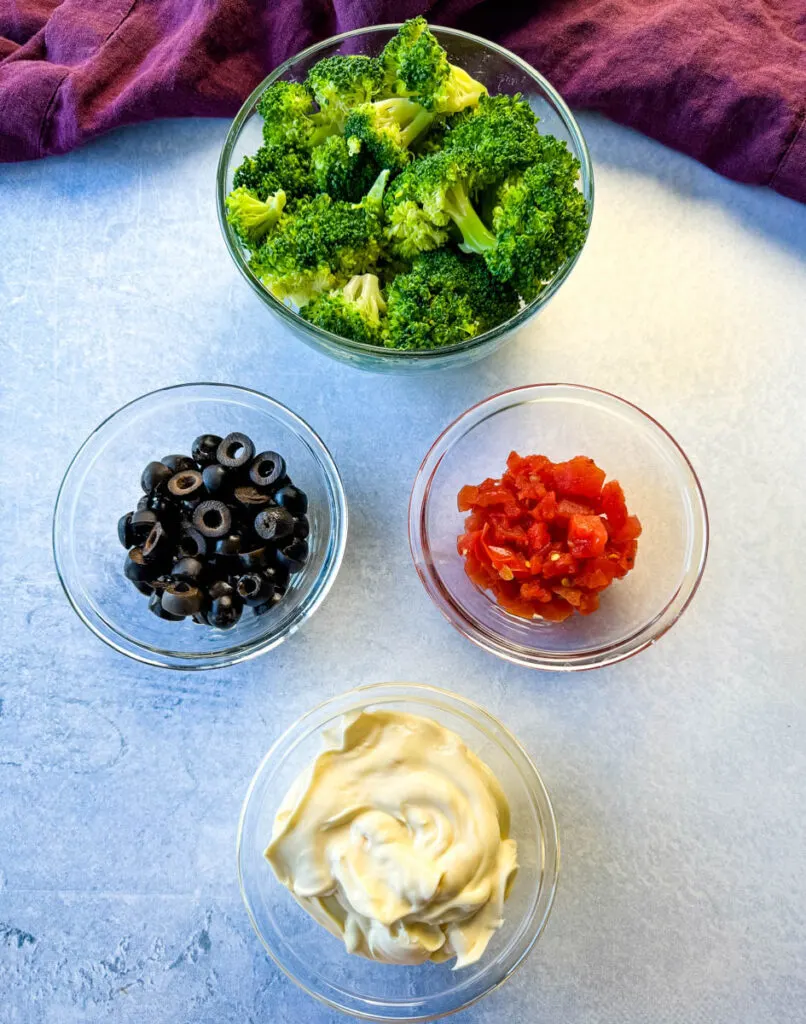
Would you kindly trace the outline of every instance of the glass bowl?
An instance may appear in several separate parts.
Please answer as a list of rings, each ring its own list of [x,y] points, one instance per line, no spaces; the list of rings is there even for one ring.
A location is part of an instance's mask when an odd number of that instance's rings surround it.
[[[277,741],[264,758],[249,786],[240,819],[237,854],[240,886],[252,924],[270,956],[287,975],[311,995],[334,1008],[368,1021],[430,1021],[467,1007],[502,984],[524,960],[545,927],[554,897],[560,860],[556,824],[548,794],[531,759],[508,730],[488,712],[464,698],[429,686],[405,683],[386,683],[359,688],[328,700],[300,718]],[[381,964],[347,953],[342,942],[313,920],[276,878],[263,853],[270,839],[275,814],[288,788],[321,750],[321,731],[345,713],[370,708],[412,713],[427,717],[456,732],[498,777],[511,809],[511,835],[517,841],[519,866],[505,909],[505,925],[493,935],[483,957],[475,964],[453,972],[449,963],[412,966]]]
[[[400,24],[390,24],[349,31],[311,46],[277,68],[250,94],[232,123],[219,160],[216,189],[219,222],[228,249],[238,269],[266,307],[283,321],[301,340],[335,358],[367,370],[391,372],[411,372],[464,365],[496,350],[546,305],[570,273],[580,254],[564,263],[538,297],[521,309],[510,320],[465,342],[429,351],[398,351],[351,341],[309,324],[297,312],[274,297],[248,267],[248,254],[227,222],[225,200],[232,188],[234,172],[245,156],[253,154],[262,142],[262,120],[256,112],[257,102],[266,87],[278,80],[301,81],[316,61],[339,53],[377,55],[396,32]],[[594,186],[590,156],[580,128],[568,107],[550,83],[521,58],[492,42],[459,30],[430,26],[452,61],[486,85],[490,92],[522,93],[539,117],[541,131],[564,141],[581,166],[579,186],[588,203],[588,228],[593,210]]]
[[[213,383],[192,383],[151,392],[123,406],[92,431],[69,465],[58,494],[53,520],[53,548],[57,570],[67,597],[80,618],[98,637],[117,650],[149,665],[184,670],[215,668],[238,663],[271,649],[297,630],[322,602],[340,566],[346,541],[347,513],[342,484],[333,460],[319,437],[304,421],[274,399],[245,388]],[[142,493],[139,482],[144,465],[169,453],[188,453],[195,436],[209,432],[223,436],[235,430],[251,436],[258,450],[276,450],[285,457],[291,478],[309,496],[309,558],[303,570],[292,577],[286,597],[275,609],[259,617],[246,612],[234,628],[221,630],[195,624],[189,618],[180,622],[161,620],[148,610],[148,601],[123,575],[125,552],[117,537],[118,517],[133,508]]]
[[[676,622],[693,597],[703,573],[708,548],[708,520],[704,498],[697,476],[681,448],[662,426],[636,406],[607,392],[576,385],[551,383],[514,388],[488,398],[464,413],[442,433],[426,456],[415,479],[409,507],[409,535],[414,564],[430,596],[455,629],[486,650],[523,666],[559,671],[594,668],[618,662],[650,646]],[[457,509],[457,494],[462,486],[501,476],[511,450],[523,455],[543,453],[555,462],[586,454],[622,485],[630,512],[638,515],[643,527],[634,569],[602,594],[600,609],[588,617],[575,614],[564,622],[528,621],[508,613],[468,578],[456,546],[466,516]]]

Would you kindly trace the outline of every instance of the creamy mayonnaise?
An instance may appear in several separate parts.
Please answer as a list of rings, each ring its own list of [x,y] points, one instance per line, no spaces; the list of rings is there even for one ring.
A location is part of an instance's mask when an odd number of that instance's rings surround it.
[[[345,942],[348,951],[387,963],[412,964],[456,958],[455,969],[474,963],[483,953],[494,931],[501,927],[504,901],[517,866],[515,841],[509,838],[509,809],[505,795],[490,769],[467,748],[459,736],[426,717],[389,711],[366,711],[343,716],[338,724],[324,733],[325,748],[288,791],[275,818],[271,841],[265,855],[279,879],[316,920]]]

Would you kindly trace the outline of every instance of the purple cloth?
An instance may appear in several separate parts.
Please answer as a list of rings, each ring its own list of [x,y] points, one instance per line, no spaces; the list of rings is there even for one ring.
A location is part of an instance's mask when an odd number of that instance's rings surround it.
[[[276,0],[263,3],[231,0],[0,0],[0,161],[15,161],[62,153],[113,127],[158,117],[194,115],[232,116],[251,89],[278,63],[318,39],[359,26],[394,21],[423,12],[433,23],[456,26],[502,42],[543,72],[573,106],[594,109],[690,155],[720,173],[739,181],[767,185],[797,200],[806,201],[806,0],[554,0],[506,4],[489,0],[447,0],[428,4],[409,0]]]

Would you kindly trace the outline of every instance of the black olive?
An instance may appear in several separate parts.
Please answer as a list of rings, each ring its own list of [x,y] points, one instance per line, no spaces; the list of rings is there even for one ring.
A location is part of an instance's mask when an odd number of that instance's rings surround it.
[[[277,507],[273,507],[259,512],[254,521],[254,531],[262,539],[268,541],[276,541],[292,534],[294,525],[294,519],[290,512],[283,508]]]
[[[306,541],[302,540],[296,540],[282,548],[278,549],[276,556],[277,562],[287,568],[290,573],[298,573],[304,566],[308,556],[308,546]]]
[[[124,575],[133,582],[151,582],[159,572],[158,567],[148,563],[145,558],[141,547],[134,547],[127,553],[124,565]]]
[[[196,438],[192,445],[192,458],[199,466],[203,467],[215,462],[218,447],[222,440],[220,436],[212,434],[204,434]]]
[[[196,464],[190,457],[182,455],[174,454],[172,455],[164,456],[160,461],[169,467],[174,474],[184,471],[191,470],[196,470]]]
[[[235,625],[241,616],[242,604],[237,595],[224,594],[213,599],[206,616],[208,623],[215,628],[228,629]]]
[[[274,451],[265,451],[255,457],[249,469],[249,477],[256,486],[268,488],[275,487],[285,478],[286,466],[284,459]]]
[[[230,510],[223,502],[215,500],[207,500],[198,505],[193,514],[193,526],[205,536],[211,538],[219,538],[229,533],[232,522]]]
[[[190,524],[187,523],[182,526],[178,540],[176,552],[180,557],[191,557],[195,558],[204,557],[207,552],[207,540],[203,534]]]
[[[252,572],[261,569],[266,565],[268,558],[268,552],[266,546],[261,546],[248,551],[242,551],[239,555],[239,561],[242,568],[245,572]]]
[[[161,593],[175,581],[173,576],[169,574],[159,575],[151,584],[154,591]]]
[[[306,516],[303,516],[295,519],[293,535],[296,539],[304,540],[308,538],[310,530],[309,522]]]
[[[161,493],[156,493],[148,496],[148,509],[154,512],[163,524],[167,527],[172,527],[178,519],[179,513],[178,507],[170,495]]]
[[[192,619],[193,622],[200,625],[209,625],[207,620],[206,613],[203,609],[198,612],[193,614]]]
[[[153,584],[145,581],[141,581],[131,580],[134,587],[142,594],[148,596],[154,593],[154,588]]]
[[[140,499],[139,497],[136,507],[136,511],[141,511],[149,509],[150,505],[150,495],[143,495]]]
[[[146,562],[153,563],[164,563],[169,560],[172,545],[170,537],[164,526],[158,521],[153,527],[142,547],[143,555]]]
[[[267,493],[263,492],[252,486],[240,486],[235,488],[234,493],[234,498],[236,502],[247,510],[251,510],[255,512],[262,507],[273,503],[271,497]]]
[[[193,615],[202,609],[203,597],[201,590],[190,582],[185,580],[177,580],[168,587],[162,594],[162,606],[165,611],[176,616],[182,616]]]
[[[275,590],[263,601],[253,606],[253,611],[256,616],[265,614],[277,606],[283,600],[283,592]]]
[[[262,574],[274,587],[274,589],[284,594],[289,582],[290,575],[289,571],[284,565],[276,564],[267,566],[262,570]]]
[[[219,538],[215,544],[215,554],[223,556],[234,556],[240,553],[242,546],[242,539],[239,534],[233,533]]]
[[[234,596],[235,592],[234,587],[226,580],[219,579],[213,582],[208,589],[208,595],[211,600],[215,600],[224,596]]]
[[[133,513],[128,512],[119,518],[118,525],[118,536],[121,544],[128,549],[134,545],[135,541],[134,533],[131,524]]]
[[[281,506],[296,516],[305,515],[308,505],[307,495],[302,491],[290,484],[276,491],[274,495],[274,500]]]
[[[248,605],[259,604],[268,599],[274,591],[273,587],[261,573],[249,573],[241,576],[237,579],[235,586],[236,594]]]
[[[223,466],[214,463],[204,467],[202,474],[204,485],[207,490],[210,494],[216,494],[224,490],[228,484],[230,475],[229,471]]]
[[[194,469],[179,471],[171,477],[167,484],[168,493],[175,498],[180,500],[187,505],[188,500],[193,498],[200,499],[204,494],[204,485],[201,473]]]
[[[216,458],[219,464],[227,468],[237,470],[251,462],[254,457],[255,451],[254,444],[246,434],[234,432],[227,435],[220,443],[217,450]]]
[[[171,613],[162,607],[162,594],[155,591],[151,596],[148,604],[149,610],[160,618],[172,621],[179,621],[185,616]]]
[[[141,485],[142,489],[146,494],[150,494],[159,488],[165,485],[173,474],[169,467],[160,462],[152,461],[145,468],[141,477]]]
[[[174,563],[172,570],[172,574],[175,578],[188,580],[197,581],[202,577],[205,571],[205,565],[200,559],[189,556],[183,556]]]
[[[141,543],[145,541],[156,523],[158,522],[158,518],[155,512],[149,509],[137,510],[132,516],[131,521],[131,530],[136,542]]]

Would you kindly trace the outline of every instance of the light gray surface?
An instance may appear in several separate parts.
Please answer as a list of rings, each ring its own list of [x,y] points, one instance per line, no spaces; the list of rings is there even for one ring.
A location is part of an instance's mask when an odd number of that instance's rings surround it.
[[[788,1022],[806,1020],[806,760],[804,507],[806,503],[806,207],[722,180],[685,158],[593,117],[583,117],[598,179],[592,239],[573,275],[545,315],[501,353],[466,370],[410,379],[366,375],[326,360],[283,334],[231,266],[214,220],[213,181],[224,122],[159,123],[120,132],[66,158],[0,169],[0,348],[0,594],[0,1020],[4,1024],[321,1022],[339,1019],[301,993],[267,961],[242,909],[235,876],[234,837],[241,800],[253,770],[277,734],[314,702],[356,684],[392,678],[434,682],[477,698],[510,725],[536,760],[556,805],[564,857],[559,896],[545,937],[518,976],[459,1020],[527,1024]],[[470,404],[503,387],[542,380],[568,380],[611,389],[649,410],[679,438],[701,476],[711,515],[712,553],[700,593],[678,626],[654,648],[613,669],[568,678],[534,673],[497,661],[453,632],[431,605],[411,566],[406,536],[406,503],[415,468],[438,431]],[[101,645],[78,621],[61,593],[50,556],[50,516],[61,473],[84,436],[119,404],[158,386],[196,378],[248,384],[281,398],[320,431],[343,473],[352,520],[346,561],[329,599],[304,631],[270,655],[228,671],[182,675],[141,667]]]

